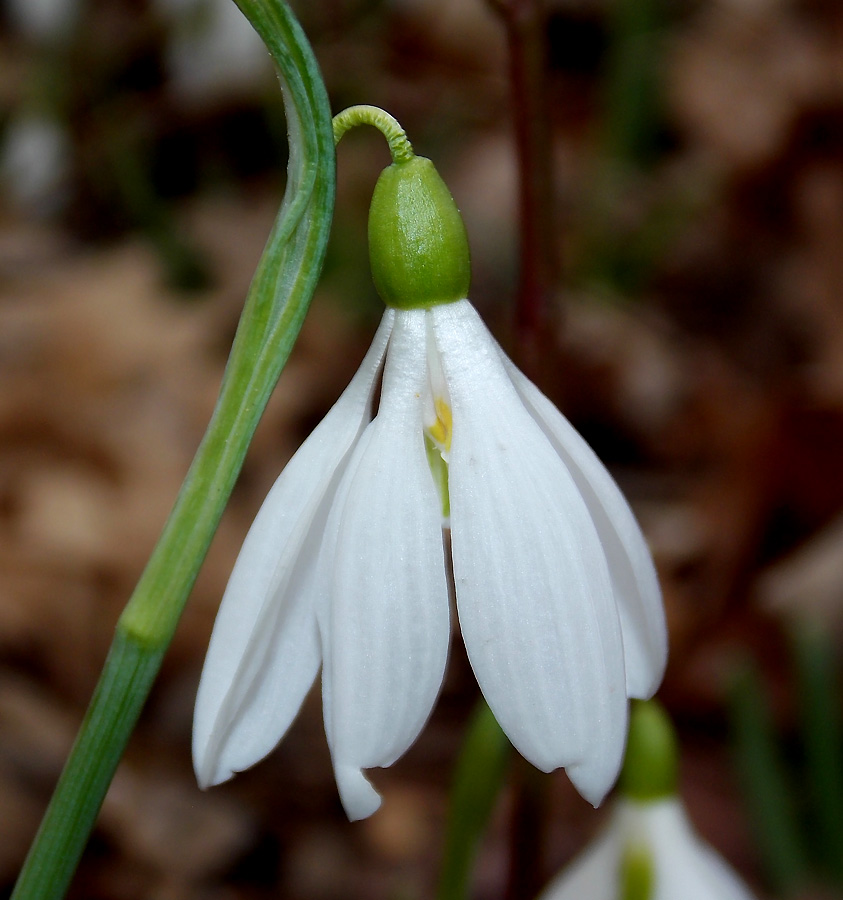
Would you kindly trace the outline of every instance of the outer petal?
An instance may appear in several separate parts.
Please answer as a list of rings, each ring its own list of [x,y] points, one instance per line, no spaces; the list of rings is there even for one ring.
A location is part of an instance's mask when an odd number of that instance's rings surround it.
[[[545,771],[564,765],[581,794],[598,804],[617,775],[625,743],[627,708],[621,632],[605,555],[587,507],[567,469],[512,387],[492,338],[467,300],[433,309],[434,331],[452,403],[453,429],[449,471],[452,547],[458,611],[468,655],[486,699],[510,739],[526,758]]]
[[[447,658],[450,616],[438,498],[426,458],[422,427],[422,392],[425,382],[425,314],[421,311],[398,312],[390,344],[379,411],[356,447],[329,518],[323,553],[333,564],[331,606],[319,615],[324,647],[323,692],[327,732],[341,798],[350,820],[366,817],[380,805],[380,799],[360,769],[389,765],[405,752],[425,724],[440,687]]]
[[[616,483],[581,435],[528,378],[500,351],[510,377],[523,401],[567,466],[590,512],[607,557],[622,628],[628,697],[644,698],[652,696],[662,679],[667,657],[667,634],[661,594],[652,557],[634,515]]]
[[[221,603],[201,677],[195,711],[193,735],[194,764],[200,785],[205,787],[225,781],[235,773],[249,767],[269,753],[288,729],[319,669],[320,651],[315,615],[314,570],[327,508],[350,450],[368,418],[374,382],[381,365],[393,323],[393,314],[388,311],[358,372],[340,399],[287,465],[266,498],[244,542]]]

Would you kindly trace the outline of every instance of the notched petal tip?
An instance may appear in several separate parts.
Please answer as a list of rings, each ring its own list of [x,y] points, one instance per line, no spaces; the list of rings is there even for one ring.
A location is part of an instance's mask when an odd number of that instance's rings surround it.
[[[629,708],[627,703],[612,732],[612,739],[606,740],[600,745],[592,747],[586,759],[582,762],[566,767],[566,773],[580,794],[595,808],[599,807],[615,784],[619,776],[625,752],[628,723]]]
[[[200,752],[194,747],[193,756],[194,771],[198,785],[201,790],[207,790],[231,779],[238,773],[229,766],[224,765],[220,758],[220,752],[211,752],[207,747]]]
[[[366,818],[373,814],[381,806],[382,798],[367,779],[360,768],[352,765],[341,764],[335,766],[335,776],[340,795],[341,801],[349,821],[358,821]]]
[[[596,809],[602,804],[614,784],[616,775],[608,779],[604,774],[597,775],[584,766],[570,766],[565,769],[567,775],[581,796]]]

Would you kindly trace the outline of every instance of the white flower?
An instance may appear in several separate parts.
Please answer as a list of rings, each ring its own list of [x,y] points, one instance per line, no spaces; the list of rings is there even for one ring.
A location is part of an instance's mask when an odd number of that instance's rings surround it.
[[[675,796],[655,802],[641,802],[625,799],[619,800],[607,828],[542,894],[540,900],[616,900],[620,897],[635,896],[647,900],[752,900],[752,895],[726,863],[694,833],[680,801]],[[650,891],[637,893],[623,891],[624,867],[634,860],[649,867]]]
[[[262,84],[271,68],[266,50],[259,36],[237,5],[229,0],[156,0],[156,6],[169,24],[165,53],[165,62],[172,87],[181,98],[188,101],[219,100],[239,91],[250,90]]]
[[[618,775],[626,734],[628,697],[649,697],[661,679],[666,657],[665,622],[653,563],[635,519],[614,481],[572,426],[502,352],[467,299],[423,309],[388,309],[364,362],[341,398],[282,472],[249,532],[222,601],[199,688],[194,727],[194,761],[201,785],[219,784],[267,755],[287,731],[322,664],[324,720],[340,795],[349,819],[365,818],[378,808],[381,799],[360,770],[394,763],[414,741],[430,713],[441,685],[448,652],[451,616],[442,529],[443,496],[431,472],[447,472],[453,575],[460,626],[471,665],[491,709],[515,747],[542,771],[564,766],[580,792],[596,805]],[[381,368],[384,378],[373,416],[373,400]]]
[[[65,198],[65,190],[70,172],[70,147],[67,134],[58,122],[44,115],[35,113],[22,113],[12,117],[7,126],[0,152],[0,181],[17,204],[31,212],[48,214],[60,208]]]
[[[79,14],[80,0],[10,0],[6,5],[6,12],[11,22],[22,34],[26,38],[32,41],[49,42],[60,42],[68,37],[71,29]]]

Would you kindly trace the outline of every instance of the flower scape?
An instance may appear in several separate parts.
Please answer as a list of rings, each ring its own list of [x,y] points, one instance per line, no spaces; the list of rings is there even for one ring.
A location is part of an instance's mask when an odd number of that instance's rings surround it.
[[[468,244],[459,211],[429,160],[410,155],[385,169],[374,192],[369,226],[373,278],[388,307],[363,363],[342,396],[281,473],[253,523],[230,578],[214,628],[196,703],[193,750],[197,778],[204,788],[224,781],[268,755],[286,733],[321,668],[324,723],[342,804],[351,821],[371,815],[381,800],[362,770],[392,765],[413,743],[429,716],[444,678],[451,632],[451,587],[467,655],[485,698],[505,733],[523,756],[544,772],[563,767],[581,794],[596,806],[617,778],[625,746],[629,697],[648,698],[660,683],[668,651],[664,615],[655,569],[640,528],[619,488],[585,441],[545,396],[507,358],[468,300]]]

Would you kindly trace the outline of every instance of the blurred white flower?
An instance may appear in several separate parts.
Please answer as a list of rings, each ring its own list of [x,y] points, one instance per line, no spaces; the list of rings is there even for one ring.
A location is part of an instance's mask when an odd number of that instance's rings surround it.
[[[654,566],[634,516],[612,478],[574,428],[502,352],[467,299],[426,309],[388,309],[366,358],[341,398],[289,463],[270,492],[243,545],[218,614],[199,688],[194,725],[194,763],[201,786],[217,784],[262,759],[284,736],[322,665],[324,722],[340,794],[349,819],[365,818],[378,808],[381,799],[360,770],[394,763],[410,746],[427,720],[443,679],[450,636],[450,607],[442,516],[448,506],[456,606],[467,653],[486,700],[514,746],[542,771],[564,766],[580,792],[596,805],[617,776],[625,743],[629,697],[648,697],[661,680],[666,656],[665,622]]]
[[[6,13],[13,27],[30,40],[46,43],[60,41],[67,37],[79,13],[80,0],[7,0]]]
[[[0,154],[0,180],[5,190],[17,205],[37,214],[49,214],[57,210],[66,198],[67,181],[70,173],[70,150],[68,138],[62,126],[52,118],[39,114],[22,113],[11,118],[6,128]]]
[[[723,860],[694,833],[679,798],[669,797],[658,801],[640,802],[624,798],[618,801],[607,828],[542,894],[540,900],[616,900],[632,896],[641,900],[752,900],[752,894]]]
[[[257,33],[235,3],[230,0],[156,0],[156,5],[170,26],[166,46],[165,61],[170,82],[175,92],[184,100],[219,102],[221,96],[252,89],[262,84],[272,70],[270,57]]]

